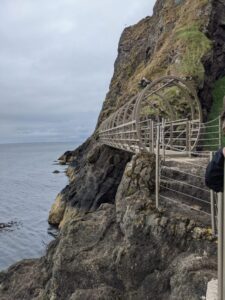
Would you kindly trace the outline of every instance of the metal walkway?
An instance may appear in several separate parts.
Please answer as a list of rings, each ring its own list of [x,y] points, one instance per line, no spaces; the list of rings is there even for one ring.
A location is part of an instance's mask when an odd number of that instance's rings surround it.
[[[225,207],[223,197],[220,193],[217,198],[215,193],[204,186],[204,174],[207,163],[213,156],[213,152],[221,147],[221,116],[207,123],[202,123],[202,109],[194,87],[187,81],[183,79],[171,76],[167,76],[154,81],[138,94],[103,121],[98,130],[100,142],[109,146],[134,153],[145,151],[156,154],[156,184],[155,188],[156,204],[157,209],[163,199],[177,205],[181,204],[199,213],[206,214],[211,222],[213,235],[218,235],[218,300],[225,300]],[[181,168],[171,166],[171,157],[181,158]],[[196,161],[196,157],[201,157]],[[200,169],[201,173],[196,173]],[[172,173],[168,173],[168,169]]]
[[[141,92],[108,117],[99,127],[99,135],[101,143],[117,148],[135,153],[144,150],[153,152],[155,147],[156,133],[156,128],[158,124],[162,124],[161,130],[164,130],[166,144],[171,146],[167,149],[172,151],[177,145],[179,150],[190,151],[195,147],[198,140],[202,121],[202,112],[200,103],[194,88],[190,84],[189,82],[177,77],[169,76],[163,77],[153,82],[149,85]],[[188,140],[184,148],[184,142],[188,137]],[[180,144],[182,139],[184,141]]]

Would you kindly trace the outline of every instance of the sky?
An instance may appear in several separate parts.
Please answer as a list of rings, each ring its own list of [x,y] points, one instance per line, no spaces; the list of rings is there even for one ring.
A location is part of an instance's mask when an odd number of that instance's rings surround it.
[[[155,0],[45,0],[1,0],[0,7],[0,143],[35,142],[50,142],[81,141],[88,137],[94,130],[113,72],[113,65],[116,58],[119,38],[124,28],[137,22],[148,15],[152,15],[152,10]]]

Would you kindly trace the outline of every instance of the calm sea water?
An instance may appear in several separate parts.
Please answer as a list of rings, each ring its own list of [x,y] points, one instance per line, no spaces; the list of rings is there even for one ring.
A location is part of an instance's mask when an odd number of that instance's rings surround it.
[[[0,230],[0,270],[5,269],[13,263],[21,259],[38,257],[44,254],[47,243],[53,238],[51,234],[52,230],[47,223],[48,213],[51,206],[55,198],[62,188],[67,184],[68,180],[64,172],[65,166],[55,165],[55,160],[63,153],[67,150],[75,149],[76,145],[67,143],[45,143],[41,144],[18,144],[0,145],[0,222],[15,222],[18,224],[7,230]],[[59,170],[60,174],[53,174],[53,170]]]

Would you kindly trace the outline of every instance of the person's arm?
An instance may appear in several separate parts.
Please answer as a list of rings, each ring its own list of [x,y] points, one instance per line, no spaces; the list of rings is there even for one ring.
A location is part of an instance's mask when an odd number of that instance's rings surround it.
[[[216,192],[222,192],[223,190],[224,170],[224,164],[225,148],[222,149],[216,152],[212,160],[208,165],[206,171],[205,178],[205,182],[206,186]]]

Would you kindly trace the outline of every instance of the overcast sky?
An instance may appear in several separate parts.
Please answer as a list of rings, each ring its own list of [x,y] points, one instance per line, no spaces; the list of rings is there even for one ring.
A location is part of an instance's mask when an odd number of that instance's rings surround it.
[[[124,27],[135,23],[145,16],[152,14],[152,10],[155,0],[4,0],[0,0],[0,7],[0,143],[17,142],[50,141],[79,141],[87,137],[93,130],[113,73],[113,64],[117,55],[118,40]]]

